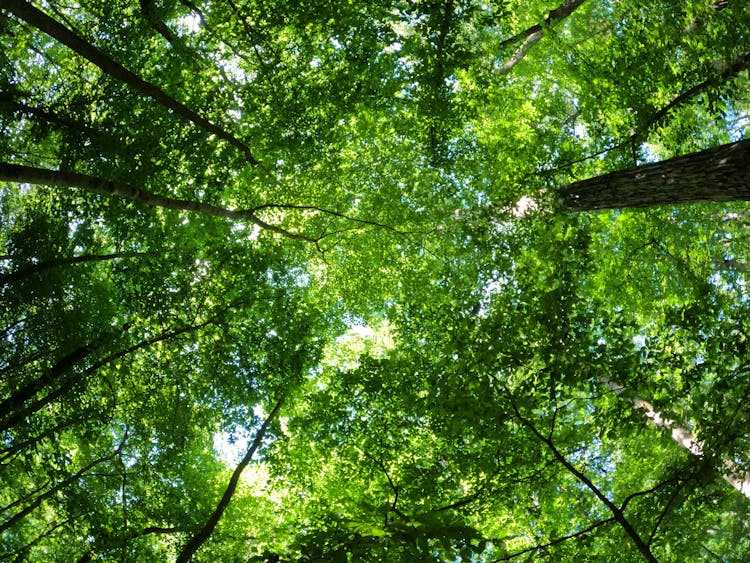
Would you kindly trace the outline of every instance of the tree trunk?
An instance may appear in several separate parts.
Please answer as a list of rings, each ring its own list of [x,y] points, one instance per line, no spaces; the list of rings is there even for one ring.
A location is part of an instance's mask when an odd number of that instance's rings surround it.
[[[105,73],[125,83],[133,89],[165,106],[177,115],[187,119],[196,125],[224,140],[242,152],[251,164],[259,165],[248,146],[232,134],[192,110],[180,102],[174,99],[156,86],[144,80],[115,61],[107,55],[43,12],[24,0],[3,0],[1,7],[28,24],[52,37],[98,67]]]
[[[560,203],[563,209],[569,211],[585,211],[633,207],[644,207],[708,201],[716,202],[737,201],[750,201],[750,140],[744,140],[703,151],[600,176],[571,184],[563,188],[560,193]]]
[[[0,180],[38,185],[73,187],[95,193],[121,197],[142,204],[169,209],[189,211],[236,220],[248,221],[262,228],[289,238],[315,243],[320,240],[291,232],[261,220],[254,212],[263,208],[284,206],[263,205],[249,210],[233,210],[195,201],[172,198],[152,193],[133,185],[122,182],[112,181],[83,174],[38,168],[9,163],[0,162]]]
[[[704,443],[698,439],[688,428],[678,425],[675,421],[665,418],[648,402],[637,396],[630,396],[634,408],[643,410],[645,415],[654,427],[670,430],[672,439],[695,456],[703,458],[706,452]],[[730,459],[724,459],[721,463],[723,467],[717,468],[722,477],[744,496],[750,499],[750,473],[746,472],[736,463]],[[599,376],[599,381],[610,391],[622,396],[626,389],[605,376]]]
[[[198,550],[210,537],[232,499],[237,487],[242,473],[253,457],[260,445],[271,423],[277,416],[282,406],[284,399],[283,397],[276,402],[271,412],[266,418],[257,432],[254,440],[241,461],[236,467],[225,491],[217,506],[203,527],[185,545],[176,559],[177,563],[188,563]]]
[[[537,24],[523,31],[504,41],[500,45],[501,50],[502,49],[517,43],[523,41],[521,45],[504,65],[500,70],[500,74],[506,74],[523,59],[531,47],[543,37],[544,31],[552,25],[565,19],[573,13],[586,0],[565,0],[561,5],[550,11],[542,24]]]

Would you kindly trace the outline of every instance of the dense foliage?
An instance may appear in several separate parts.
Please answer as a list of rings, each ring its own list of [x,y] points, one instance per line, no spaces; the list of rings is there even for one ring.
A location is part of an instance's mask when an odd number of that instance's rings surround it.
[[[750,556],[749,213],[746,204],[719,202],[572,212],[560,197],[576,181],[741,140],[750,111],[750,6],[740,0],[568,0],[564,2],[492,0],[267,1],[263,0],[82,0],[78,2],[1,0],[0,22],[0,560],[7,561],[615,561],[747,561]]]

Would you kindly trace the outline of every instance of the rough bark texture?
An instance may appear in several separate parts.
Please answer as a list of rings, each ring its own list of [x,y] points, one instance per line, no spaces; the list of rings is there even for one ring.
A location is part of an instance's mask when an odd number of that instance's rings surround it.
[[[561,190],[560,203],[565,211],[587,211],[605,209],[641,207],[709,201],[717,202],[736,201],[750,201],[750,140],[744,140],[699,152],[600,176],[568,185]]]

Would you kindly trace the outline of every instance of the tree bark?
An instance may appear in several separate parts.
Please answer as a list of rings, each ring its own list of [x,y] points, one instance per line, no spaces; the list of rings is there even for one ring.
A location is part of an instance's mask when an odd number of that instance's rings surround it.
[[[705,444],[701,441],[687,428],[679,425],[674,421],[663,417],[660,412],[656,411],[652,404],[637,396],[630,397],[635,409],[642,409],[645,415],[654,427],[670,430],[672,439],[696,457],[703,458],[706,452]],[[750,499],[750,473],[745,472],[733,460],[725,459],[720,463],[724,466],[717,469],[723,478],[744,496]],[[599,381],[610,391],[618,395],[624,395],[625,388],[605,376],[600,376]]]
[[[120,197],[139,203],[162,208],[195,212],[237,220],[248,221],[262,228],[289,238],[316,243],[317,239],[294,233],[264,221],[255,214],[255,209],[247,210],[233,210],[195,201],[172,198],[152,193],[127,183],[108,180],[78,173],[45,169],[0,162],[0,180],[29,184],[80,188],[89,192]],[[272,207],[285,207],[264,205],[256,209]]]
[[[225,491],[216,508],[201,530],[194,535],[183,548],[176,560],[176,563],[186,563],[190,561],[197,551],[210,537],[235,493],[241,474],[252,458],[262,441],[271,423],[277,416],[283,403],[283,398],[278,400],[271,412],[266,418],[259,429],[253,442],[240,462],[236,467]]]
[[[500,70],[500,74],[506,74],[523,59],[530,48],[542,38],[544,34],[544,30],[553,24],[565,19],[573,13],[586,0],[565,0],[561,5],[550,11],[542,24],[536,24],[504,41],[500,44],[500,48],[503,49],[522,41],[521,45],[504,65]]]
[[[674,158],[596,177],[562,187],[558,200],[563,210],[574,212],[621,208],[640,208],[653,206],[700,202],[750,201],[750,139],[737,142]]]
[[[175,113],[207,131],[226,141],[241,151],[252,165],[259,165],[248,146],[233,135],[222,128],[201,116],[154,85],[144,80],[77,35],[72,31],[29,3],[22,0],[3,0],[1,7],[28,24],[52,37],[92,63],[105,73],[125,83],[136,91],[155,100]]]

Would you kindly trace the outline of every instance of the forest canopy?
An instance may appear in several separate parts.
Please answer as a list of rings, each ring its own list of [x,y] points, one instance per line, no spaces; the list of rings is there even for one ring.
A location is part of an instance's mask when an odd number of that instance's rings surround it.
[[[747,561],[750,556],[750,298],[750,138],[750,5],[740,0],[373,0],[108,0],[0,0],[0,561],[494,562],[509,561]]]

